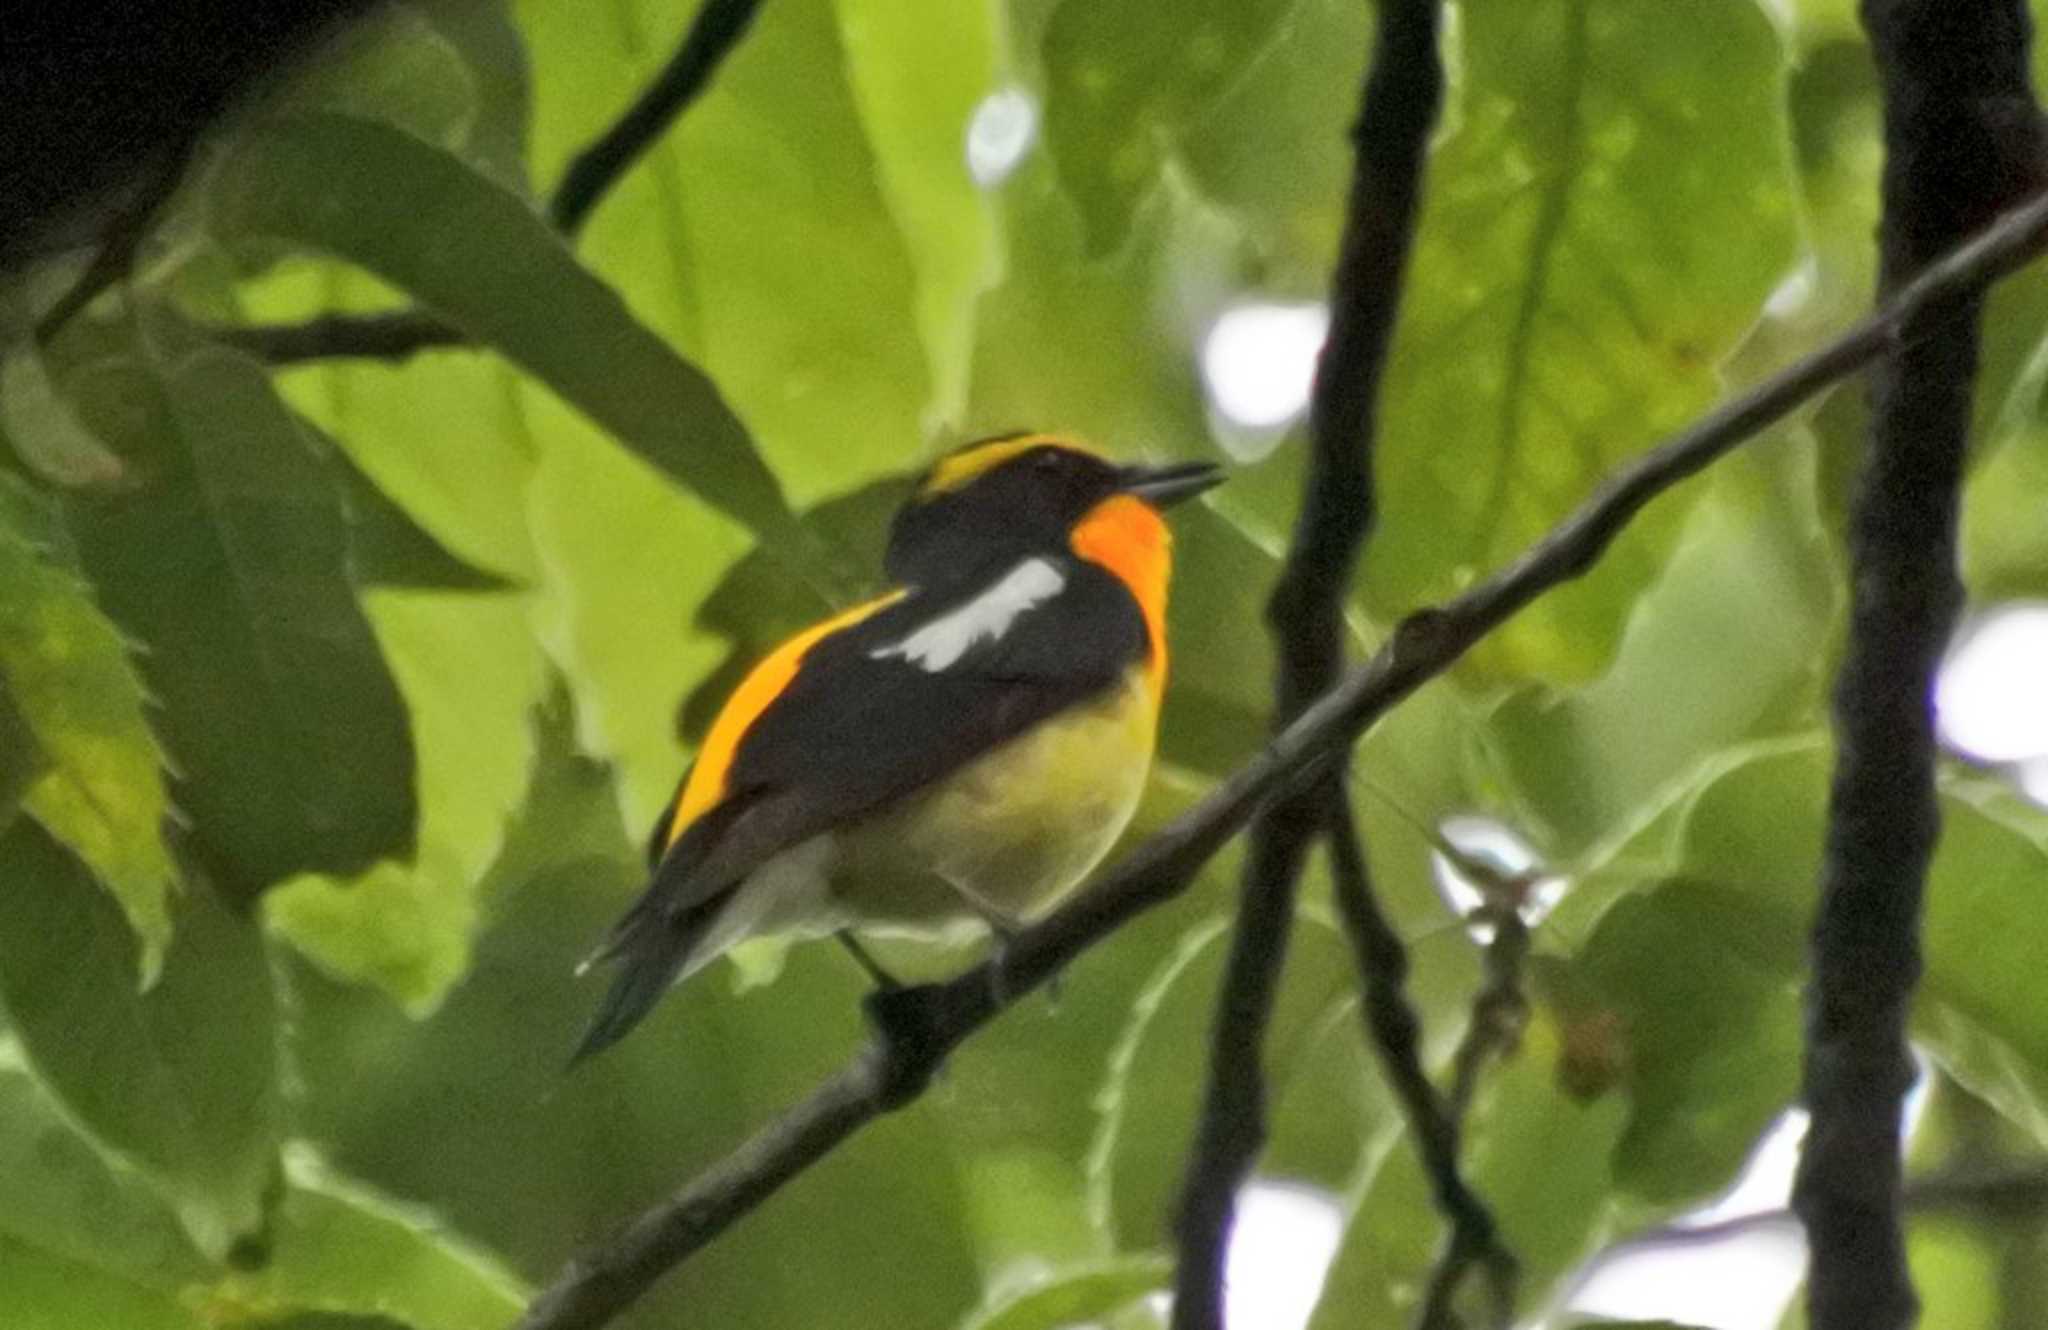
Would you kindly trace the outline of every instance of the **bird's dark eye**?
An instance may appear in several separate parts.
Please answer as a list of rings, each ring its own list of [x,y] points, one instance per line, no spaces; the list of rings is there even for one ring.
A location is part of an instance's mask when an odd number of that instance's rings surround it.
[[[1063,464],[1063,459],[1059,452],[1049,449],[1037,454],[1033,461],[1037,468],[1044,471],[1051,471],[1060,469]]]

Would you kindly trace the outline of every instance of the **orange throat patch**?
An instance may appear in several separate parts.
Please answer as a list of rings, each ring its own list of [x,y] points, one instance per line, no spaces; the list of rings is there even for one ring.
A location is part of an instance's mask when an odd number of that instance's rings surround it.
[[[1070,547],[1076,556],[1107,569],[1127,587],[1143,613],[1148,639],[1147,681],[1156,699],[1163,689],[1167,664],[1165,617],[1167,591],[1171,570],[1171,533],[1158,510],[1135,496],[1120,493],[1099,503],[1076,524],[1070,536]]]

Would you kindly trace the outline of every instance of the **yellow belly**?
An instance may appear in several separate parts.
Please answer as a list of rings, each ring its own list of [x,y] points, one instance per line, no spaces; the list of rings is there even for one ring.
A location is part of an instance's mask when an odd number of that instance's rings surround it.
[[[1141,670],[1135,669],[1102,699],[1076,706],[984,755],[957,773],[838,835],[830,892],[860,927],[929,933],[990,916],[1018,925],[1042,913],[1084,879],[1109,851],[1135,812],[1149,769],[1156,734],[1157,704]]]

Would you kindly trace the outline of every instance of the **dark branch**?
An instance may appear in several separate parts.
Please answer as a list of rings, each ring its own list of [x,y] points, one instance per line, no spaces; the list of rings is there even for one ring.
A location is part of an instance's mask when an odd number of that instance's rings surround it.
[[[556,228],[573,240],[601,200],[699,97],[748,29],[763,0],[708,0],[698,12],[674,56],[622,116],[575,156],[550,199],[547,216]],[[401,361],[422,350],[466,344],[466,336],[424,309],[410,309],[370,315],[327,315],[296,324],[215,328],[213,335],[274,365],[333,357],[365,357]]]
[[[575,237],[602,198],[706,89],[717,70],[747,32],[763,0],[707,0],[691,24],[683,42],[661,72],[618,120],[574,157],[551,198],[547,215],[562,234]]]
[[[1279,655],[1275,722],[1285,724],[1331,687],[1343,665],[1345,589],[1376,514],[1371,464],[1379,386],[1398,311],[1431,131],[1441,102],[1443,79],[1437,44],[1438,0],[1382,0],[1373,57],[1352,136],[1356,155],[1340,252],[1332,282],[1330,332],[1319,361],[1309,420],[1312,451],[1292,545],[1266,612]],[[1253,823],[1237,917],[1211,1038],[1210,1073],[1197,1134],[1187,1165],[1176,1228],[1179,1258],[1172,1314],[1174,1330],[1222,1330],[1224,1258],[1237,1194],[1265,1142],[1264,1044],[1286,952],[1300,877],[1310,844],[1346,799],[1341,763],[1322,770],[1312,786],[1275,803]]]
[[[574,1330],[601,1325],[647,1290],[660,1275],[695,1252],[866,1123],[915,1096],[950,1050],[1135,916],[1182,893],[1202,867],[1266,801],[1310,780],[1400,700],[1451,667],[1473,644],[1549,589],[1583,574],[1647,503],[1907,338],[1961,293],[1980,289],[2048,247],[2048,195],[1996,223],[1839,339],[1729,401],[1613,476],[1580,507],[1508,566],[1455,600],[1409,616],[1385,645],[1182,816],[1128,853],[1096,884],[1017,938],[1000,956],[942,984],[908,989],[878,1011],[878,1034],[847,1066],[727,1158],[657,1205],[603,1247],[570,1264],[530,1307],[519,1330]]]
[[[1797,1174],[1794,1204],[1810,1238],[1809,1318],[1814,1330],[1904,1330],[1917,1316],[1900,1219],[1900,1106],[1913,1077],[1905,1026],[1920,963],[1918,932],[1926,868],[1938,837],[1931,682],[1962,599],[1956,561],[1957,513],[1976,371],[1980,297],[1974,292],[1951,301],[1939,326],[1882,361],[1873,377],[1870,447],[1850,523],[1851,595],[1849,638],[1833,701],[1837,750],[1808,991],[1804,1096],[1813,1118]],[[2029,17],[2019,0],[1865,0],[1863,10],[1881,73],[1885,119],[1881,291],[1895,290],[2039,179],[2040,143],[2027,69]]]
[[[1474,912],[1471,918],[1494,930],[1483,950],[1483,984],[1473,1002],[1471,1018],[1452,1060],[1451,1110],[1455,1120],[1462,1122],[1476,1096],[1479,1081],[1490,1059],[1511,1053],[1519,1044],[1528,1016],[1528,1002],[1522,990],[1522,976],[1530,945],[1529,926],[1520,912],[1511,904],[1494,904]]]
[[[1461,1172],[1458,1116],[1443,1100],[1423,1069],[1420,1022],[1404,991],[1410,963],[1405,946],[1378,903],[1348,802],[1333,807],[1328,842],[1334,895],[1346,934],[1352,943],[1363,986],[1362,1010],[1373,1048],[1402,1109],[1432,1189],[1435,1206],[1451,1222],[1428,1293],[1415,1320],[1419,1330],[1441,1330],[1450,1325],[1450,1302],[1467,1273],[1477,1264],[1487,1272],[1496,1322],[1504,1324],[1512,1320],[1517,1272],[1516,1259],[1500,1240],[1492,1213],[1466,1183]]]
[[[208,330],[215,339],[236,347],[276,366],[338,356],[349,356],[401,361],[424,349],[467,345],[466,335],[423,310],[409,309],[376,314],[319,316],[300,323],[247,326],[218,325]]]

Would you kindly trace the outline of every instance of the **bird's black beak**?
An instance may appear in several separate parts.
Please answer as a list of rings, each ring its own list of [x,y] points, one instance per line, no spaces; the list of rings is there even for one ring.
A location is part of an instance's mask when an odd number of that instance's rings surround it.
[[[1215,464],[1206,462],[1189,462],[1158,466],[1132,466],[1121,468],[1119,475],[1119,488],[1158,507],[1164,507],[1202,493],[1221,483],[1226,478],[1223,470]]]

